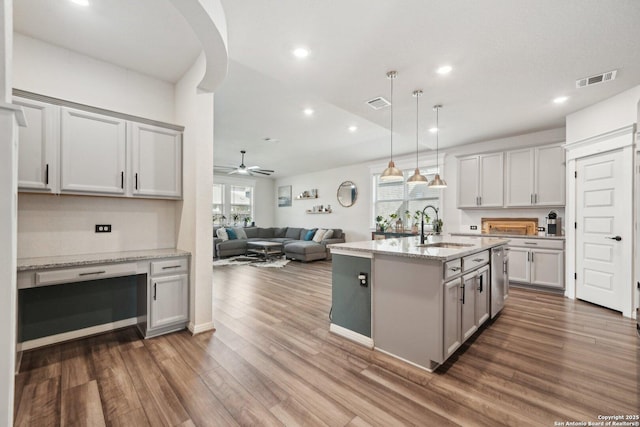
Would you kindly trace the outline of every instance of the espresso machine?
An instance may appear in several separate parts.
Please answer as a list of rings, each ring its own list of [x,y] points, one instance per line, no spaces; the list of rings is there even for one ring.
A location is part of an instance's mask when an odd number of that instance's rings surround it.
[[[560,236],[562,233],[561,222],[561,218],[559,218],[557,211],[552,210],[547,214],[546,221],[546,236]]]

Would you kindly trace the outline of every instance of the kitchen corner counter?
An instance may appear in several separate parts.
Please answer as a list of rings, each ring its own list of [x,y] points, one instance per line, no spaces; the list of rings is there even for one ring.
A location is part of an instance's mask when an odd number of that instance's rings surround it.
[[[156,249],[150,250],[127,251],[104,253],[72,255],[45,257],[17,258],[17,272],[25,271],[86,266],[114,263],[130,262],[135,261],[190,256],[189,252],[177,249]]]
[[[530,235],[508,234],[488,234],[461,232],[455,232],[450,234],[453,236],[459,236],[481,238],[487,237],[500,238],[508,238],[506,239],[515,238],[537,239],[550,240],[565,240],[565,236],[548,236]]]
[[[328,245],[333,253],[341,253],[353,252],[355,256],[357,252],[433,260],[447,261],[453,259],[462,257],[508,243],[508,239],[495,237],[484,237],[477,235],[473,238],[461,236],[448,235],[428,236],[425,240],[425,244],[452,243],[466,246],[451,248],[420,246],[420,237],[410,237],[345,243]]]

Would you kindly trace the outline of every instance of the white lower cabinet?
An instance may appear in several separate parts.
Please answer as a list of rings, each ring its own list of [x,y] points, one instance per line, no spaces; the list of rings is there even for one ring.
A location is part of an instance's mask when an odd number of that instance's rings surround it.
[[[490,316],[490,303],[491,303],[490,286],[489,265],[478,270],[475,285],[476,289],[475,296],[475,320],[478,327],[488,320]]]
[[[462,340],[464,341],[474,334],[477,329],[475,310],[476,274],[475,272],[462,277],[460,302],[461,306],[461,316]]]
[[[188,308],[189,281],[188,268],[188,258],[177,258],[168,260],[151,262],[151,272],[148,282],[147,298],[148,302],[147,322],[145,336],[149,337],[176,330],[182,329],[186,326],[189,317]]]
[[[522,239],[512,238],[509,244],[509,281],[522,284],[526,284],[560,289],[564,289],[564,242],[560,240],[528,239]]]
[[[461,323],[461,308],[460,299],[461,277],[444,283],[444,320],[443,324],[444,328],[444,360],[452,355],[460,346],[462,342],[461,336],[462,332]]]

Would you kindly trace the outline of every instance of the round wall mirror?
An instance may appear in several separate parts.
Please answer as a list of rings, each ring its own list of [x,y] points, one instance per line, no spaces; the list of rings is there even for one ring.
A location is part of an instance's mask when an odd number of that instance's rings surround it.
[[[353,182],[349,181],[344,181],[338,188],[337,193],[337,197],[338,201],[342,206],[346,207],[350,207],[356,202],[357,196],[357,187]]]

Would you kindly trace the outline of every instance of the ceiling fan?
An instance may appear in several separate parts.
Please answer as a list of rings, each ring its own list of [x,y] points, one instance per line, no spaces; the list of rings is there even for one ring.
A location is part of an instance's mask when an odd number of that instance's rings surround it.
[[[227,174],[231,175],[235,174],[246,175],[254,176],[254,174],[259,174],[268,176],[275,172],[273,170],[263,169],[258,166],[253,166],[247,167],[244,163],[244,156],[247,152],[245,150],[241,150],[242,159],[241,160],[241,164],[238,166],[214,166],[214,170],[215,169],[222,171],[228,171]]]

